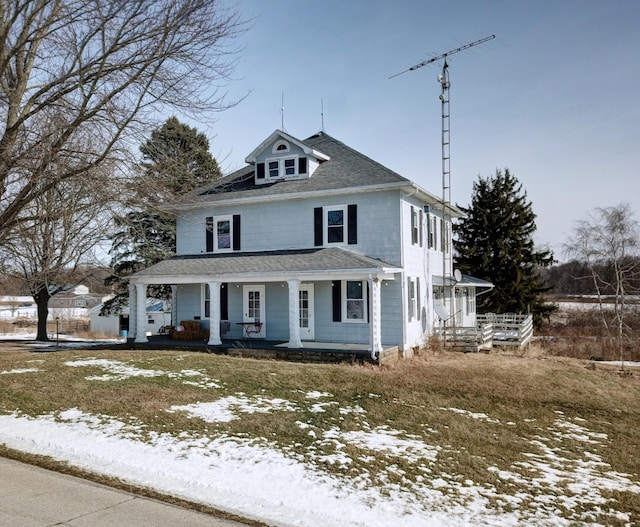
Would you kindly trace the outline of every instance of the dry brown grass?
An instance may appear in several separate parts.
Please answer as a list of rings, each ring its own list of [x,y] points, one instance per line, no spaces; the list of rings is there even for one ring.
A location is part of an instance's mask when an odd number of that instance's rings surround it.
[[[494,466],[506,471],[525,460],[533,439],[556,427],[558,419],[585,419],[591,431],[608,435],[606,444],[598,446],[598,453],[613,471],[632,475],[634,481],[640,481],[640,426],[640,383],[637,375],[623,377],[603,369],[589,369],[586,361],[546,355],[544,347],[533,346],[518,356],[496,354],[466,354],[423,350],[416,358],[380,368],[370,366],[312,365],[222,357],[204,354],[166,351],[71,351],[51,353],[0,352],[0,371],[29,367],[41,368],[39,373],[0,376],[0,413],[18,411],[34,417],[76,407],[88,413],[144,423],[146,432],[164,432],[200,435],[223,434],[266,440],[332,474],[349,478],[367,470],[374,484],[389,476],[389,458],[377,451],[368,452],[365,459],[360,449],[348,445],[344,452],[354,460],[348,467],[319,461],[318,456],[336,454],[335,445],[318,443],[307,431],[314,430],[319,435],[335,426],[344,431],[389,427],[428,442],[435,442],[447,451],[431,467],[433,477],[454,475],[508,494],[518,492],[487,469]],[[172,406],[216,399],[240,393],[250,397],[284,398],[297,406],[300,411],[245,415],[228,423],[209,423],[188,417],[184,412],[166,412]],[[197,369],[220,386],[214,389],[185,384],[177,377],[130,377],[119,381],[99,382],[87,380],[87,376],[105,374],[99,367],[68,367],[64,362],[89,357],[108,358],[141,368],[175,372]],[[640,496],[618,492],[614,508],[630,513],[634,522],[640,522]],[[306,394],[312,391],[327,392],[335,402],[322,413],[312,412]],[[422,473],[404,459],[393,460],[404,473],[398,483],[410,486]],[[569,441],[562,445],[568,457],[582,457],[585,444]],[[340,408],[360,406],[366,414],[342,414]],[[447,408],[488,415],[488,419],[476,419]],[[302,430],[300,421],[311,428]]]

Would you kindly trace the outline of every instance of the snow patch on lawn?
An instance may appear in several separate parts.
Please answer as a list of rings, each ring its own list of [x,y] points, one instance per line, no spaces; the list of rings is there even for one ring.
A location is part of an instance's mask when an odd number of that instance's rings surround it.
[[[36,368],[21,368],[23,369],[18,369],[6,370],[0,371],[0,374],[15,374],[30,373],[43,371],[43,370]]]
[[[205,389],[212,388],[221,388],[220,382],[209,378],[201,372],[194,370],[184,370],[176,372],[150,369],[139,368],[120,361],[108,359],[84,359],[84,360],[65,361],[65,365],[72,367],[93,367],[102,369],[106,373],[99,376],[89,376],[85,378],[88,380],[101,381],[119,381],[134,377],[159,377],[164,376],[181,380],[183,384],[191,385]]]

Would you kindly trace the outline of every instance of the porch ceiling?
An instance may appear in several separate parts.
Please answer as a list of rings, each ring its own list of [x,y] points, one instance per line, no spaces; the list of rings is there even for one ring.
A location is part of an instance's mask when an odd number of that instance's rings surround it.
[[[392,280],[402,269],[377,259],[357,254],[341,248],[340,247],[236,253],[227,253],[177,256],[154,265],[131,276],[130,281],[134,283],[190,283],[216,280],[228,282],[239,281],[274,281],[291,279],[314,280],[337,279],[363,279],[369,276],[380,279]]]

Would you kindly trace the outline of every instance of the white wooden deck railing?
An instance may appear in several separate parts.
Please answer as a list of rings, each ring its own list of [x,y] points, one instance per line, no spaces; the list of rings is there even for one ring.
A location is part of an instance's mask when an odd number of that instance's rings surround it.
[[[490,349],[494,346],[511,346],[524,347],[531,341],[533,334],[533,324],[531,315],[524,315],[508,314],[500,315],[492,313],[477,315],[477,325],[473,327],[448,327],[438,329],[438,335],[444,340],[445,346],[477,351],[484,349]]]

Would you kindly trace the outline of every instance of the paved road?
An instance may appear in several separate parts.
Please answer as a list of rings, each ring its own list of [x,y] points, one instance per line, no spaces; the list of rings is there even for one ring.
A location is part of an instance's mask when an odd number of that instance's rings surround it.
[[[179,526],[198,527],[243,527],[244,524],[221,519],[135,495],[74,477],[46,470],[0,457],[0,527],[38,527],[63,526],[86,527],[175,527]]]

